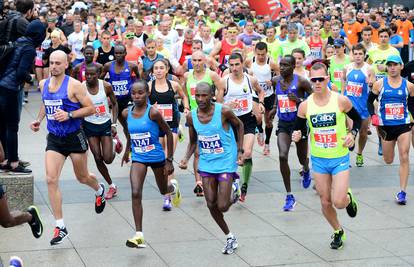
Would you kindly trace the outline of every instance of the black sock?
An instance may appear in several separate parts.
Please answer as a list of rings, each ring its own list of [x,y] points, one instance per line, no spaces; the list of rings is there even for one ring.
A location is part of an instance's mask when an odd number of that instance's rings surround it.
[[[257,128],[259,133],[263,133],[263,130],[262,123],[258,124],[260,123],[257,123]]]
[[[270,142],[271,135],[272,133],[273,127],[265,127],[265,136],[266,134],[265,140],[265,144],[269,144]]]

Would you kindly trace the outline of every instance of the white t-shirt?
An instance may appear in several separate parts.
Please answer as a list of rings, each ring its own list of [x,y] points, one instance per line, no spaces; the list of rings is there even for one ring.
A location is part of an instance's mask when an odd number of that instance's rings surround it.
[[[168,51],[172,52],[172,48],[174,44],[178,42],[178,34],[175,30],[171,30],[167,35],[163,35],[161,32],[157,32],[155,35],[155,39],[161,38],[163,40],[164,46]]]
[[[82,53],[83,43],[84,34],[81,30],[79,33],[74,32],[68,36],[68,44],[71,48],[72,52],[74,52],[76,56],[76,59],[84,59],[84,57]]]

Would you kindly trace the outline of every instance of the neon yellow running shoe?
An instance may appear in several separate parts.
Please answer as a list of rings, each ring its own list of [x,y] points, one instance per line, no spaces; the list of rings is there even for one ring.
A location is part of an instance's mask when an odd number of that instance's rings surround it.
[[[343,241],[347,240],[346,239],[346,236],[343,229],[340,229],[335,231],[331,238],[333,239],[330,245],[331,249],[341,249],[343,246]]]
[[[144,238],[143,236],[139,237],[135,235],[133,238],[127,240],[126,242],[126,246],[132,248],[144,248],[146,247],[145,243]]]
[[[172,203],[174,207],[179,207],[179,206],[181,203],[182,198],[178,183],[176,179],[172,179],[171,182],[171,183],[175,188],[175,193],[172,194]]]

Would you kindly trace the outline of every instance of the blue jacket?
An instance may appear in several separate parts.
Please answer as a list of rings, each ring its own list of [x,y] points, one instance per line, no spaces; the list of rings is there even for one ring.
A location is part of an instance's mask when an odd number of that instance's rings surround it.
[[[15,42],[16,48],[13,50],[8,62],[3,62],[0,64],[7,64],[7,66],[0,77],[0,87],[16,91],[20,90],[21,86],[27,81],[31,81],[30,72],[32,68],[36,54],[36,47],[40,46],[45,37],[46,32],[46,28],[39,20],[35,20],[28,25],[25,36],[21,37]]]

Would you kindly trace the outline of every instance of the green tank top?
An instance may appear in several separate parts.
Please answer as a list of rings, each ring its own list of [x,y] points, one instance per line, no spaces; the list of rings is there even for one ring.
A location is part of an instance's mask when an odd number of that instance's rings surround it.
[[[345,55],[345,59],[343,63],[339,63],[335,62],[334,56],[330,61],[330,69],[329,67],[330,77],[331,81],[338,87],[338,92],[341,92],[342,87],[342,81],[343,71],[344,67],[350,63],[350,59],[349,56]]]
[[[343,146],[344,141],[342,138],[347,135],[346,120],[346,116],[344,112],[340,112],[338,105],[339,94],[331,90],[331,93],[330,99],[327,105],[321,106],[316,105],[313,99],[313,94],[308,97],[307,102],[307,112],[306,116],[310,131],[311,142],[310,151],[312,156],[323,158],[337,158],[345,156],[349,153],[348,148]]]
[[[201,80],[196,80],[194,76],[194,70],[191,70],[188,77],[186,84],[186,89],[187,89],[190,107],[191,111],[192,110],[198,107],[197,103],[195,99],[195,88],[197,84],[201,82],[205,82],[213,86],[213,82],[210,76],[210,70],[206,68],[205,74]]]

